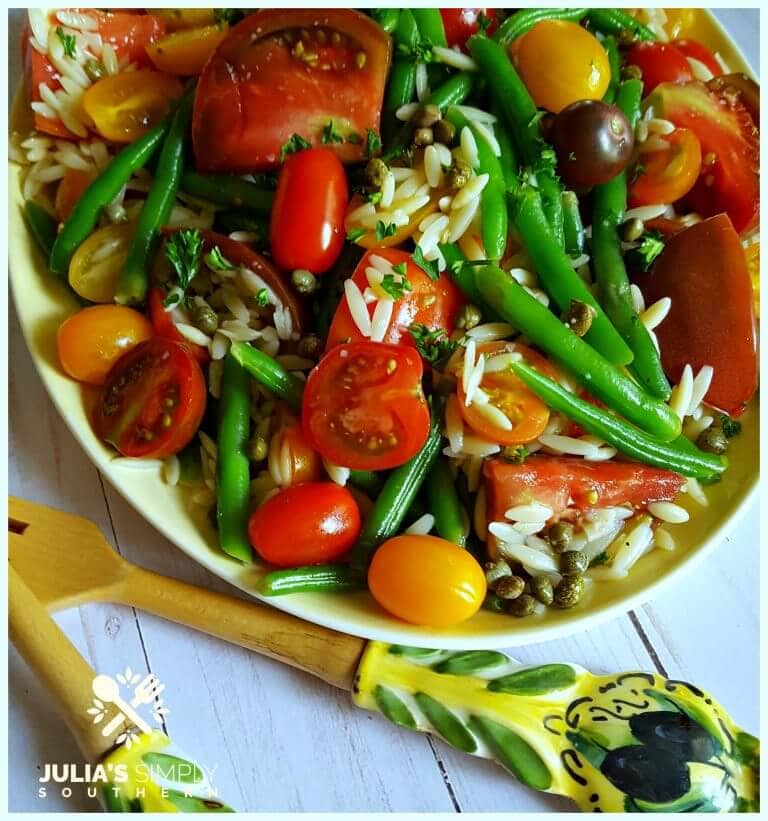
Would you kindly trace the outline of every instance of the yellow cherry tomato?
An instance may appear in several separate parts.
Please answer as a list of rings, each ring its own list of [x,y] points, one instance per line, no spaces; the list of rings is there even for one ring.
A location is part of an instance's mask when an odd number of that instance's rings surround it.
[[[181,82],[174,76],[147,69],[108,76],[94,83],[83,95],[82,104],[86,113],[92,120],[98,133],[105,139],[115,142],[131,142],[137,139],[166,116],[174,100],[181,96],[183,89]]]
[[[442,627],[458,624],[472,617],[482,605],[486,591],[486,580],[482,568],[469,552],[444,539],[432,536],[407,534],[395,537],[383,543],[375,553],[368,572],[368,587],[377,603],[393,615],[405,621],[423,626]]]
[[[226,23],[196,28],[188,28],[170,33],[146,47],[147,54],[156,68],[169,74],[186,76],[199,74],[212,54],[226,36],[229,28]]]
[[[127,307],[115,305],[96,305],[82,309],[63,322],[58,331],[57,343],[60,362],[65,372],[76,380],[95,385],[103,385],[110,369],[121,356],[141,342],[153,337],[153,329],[149,320],[137,311]]]
[[[522,38],[515,50],[517,68],[537,106],[556,113],[572,103],[584,99],[602,99],[610,82],[610,65],[605,49],[590,32],[573,22],[558,20],[545,20],[537,23]]]
[[[168,30],[173,31],[180,29],[193,28],[210,25],[216,23],[216,14],[214,9],[176,8],[169,8],[167,9],[152,9],[151,13],[155,16],[162,18],[165,22]]]
[[[91,302],[102,303],[114,303],[117,280],[126,260],[135,227],[131,222],[114,225],[109,225],[94,232],[79,246],[70,263],[68,277],[70,285],[77,294]]]

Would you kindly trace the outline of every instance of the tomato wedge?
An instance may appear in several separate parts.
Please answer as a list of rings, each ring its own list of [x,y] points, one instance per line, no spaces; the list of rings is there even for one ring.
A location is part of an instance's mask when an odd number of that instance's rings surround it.
[[[229,27],[225,22],[196,28],[185,28],[169,33],[147,47],[147,55],[158,70],[170,74],[186,76],[199,74],[210,57],[226,36]]]
[[[282,160],[281,149],[295,134],[314,144],[322,144],[324,132],[332,122],[332,137],[325,140],[343,162],[359,162],[366,157],[367,131],[379,132],[381,107],[391,54],[391,40],[373,20],[354,9],[261,9],[234,26],[204,68],[198,85],[193,120],[193,140],[198,169],[207,170],[249,171],[274,167]]]
[[[375,248],[366,252],[353,273],[352,280],[363,293],[369,286],[368,269],[376,269],[372,261],[372,257],[378,257],[393,266],[405,265],[405,276],[412,290],[403,290],[403,295],[395,301],[392,317],[383,339],[387,343],[414,346],[413,338],[409,332],[409,327],[413,324],[424,325],[432,330],[443,328],[449,336],[453,332],[458,312],[466,301],[463,295],[449,277],[443,273],[435,281],[414,262],[409,253],[393,248]],[[327,349],[341,343],[365,339],[352,318],[347,299],[343,297],[338,306],[329,331],[327,342]],[[369,315],[373,315],[376,303],[370,303],[368,307]]]
[[[156,336],[180,343],[186,344],[193,354],[196,360],[202,365],[206,365],[210,360],[210,354],[207,348],[190,342],[178,331],[173,319],[172,313],[165,310],[163,303],[165,295],[162,289],[158,287],[152,287],[148,294],[148,303],[150,318]]]
[[[597,463],[575,458],[534,454],[521,465],[498,459],[485,460],[483,471],[486,482],[488,521],[505,521],[504,514],[510,507],[537,502],[551,508],[555,519],[569,507],[580,509],[630,504],[636,508],[642,508],[655,501],[672,501],[680,491],[686,479],[675,473],[635,463],[609,461]]]
[[[723,73],[722,68],[711,50],[697,40],[689,39],[680,39],[673,41],[672,45],[686,57],[696,60],[701,63],[716,77]]]
[[[695,372],[705,364],[715,368],[712,384],[705,398],[707,403],[732,415],[740,413],[757,388],[758,370],[757,343],[750,276],[743,247],[728,217],[720,214],[690,227],[666,240],[665,248],[649,274],[638,276],[637,281],[648,304],[662,297],[670,297],[672,302],[669,314],[656,330],[659,341],[663,366],[669,378],[677,383],[685,365],[690,364]]]
[[[629,51],[626,58],[627,64],[637,66],[642,71],[643,88],[644,94],[649,94],[659,85],[663,83],[685,83],[694,79],[693,73],[684,53],[673,44],[657,42],[641,42],[634,45]]]
[[[312,447],[333,464],[361,470],[382,470],[395,467],[407,461],[421,449],[429,433],[430,415],[421,384],[423,369],[420,357],[414,349],[400,346],[368,342],[335,346],[309,375],[303,397],[302,422],[306,440]]]
[[[156,337],[137,346],[121,357],[109,372],[93,416],[94,429],[99,437],[116,448],[124,457],[163,458],[182,450],[197,432],[205,410],[206,398],[205,380],[199,365],[188,348],[184,345]]]
[[[457,392],[462,417],[468,426],[478,435],[490,441],[506,445],[516,445],[532,441],[544,432],[550,416],[549,408],[513,374],[506,370],[492,372],[493,362],[498,355],[513,353],[521,354],[523,359],[541,373],[557,382],[558,376],[556,369],[541,355],[527,346],[513,342],[489,342],[477,346],[477,353],[485,355],[487,369],[480,386],[483,393],[487,398],[487,402],[473,401],[468,407],[461,379],[458,379]],[[497,410],[508,420],[509,426],[501,426],[494,418]],[[488,411],[488,406],[496,410]]]
[[[748,232],[759,223],[759,133],[747,110],[736,95],[714,92],[701,82],[691,82],[680,85],[667,83],[658,86],[646,101],[653,107],[655,116],[667,119],[680,128],[690,129],[700,141],[703,162],[700,178],[688,196],[693,207],[704,216],[711,216],[724,211],[730,218],[735,229],[740,233]]]
[[[701,146],[695,134],[689,129],[679,128],[662,138],[670,147],[658,150],[643,150],[643,144],[640,145],[637,162],[629,189],[629,203],[630,207],[663,203],[673,203],[688,194],[696,183],[702,168]]]

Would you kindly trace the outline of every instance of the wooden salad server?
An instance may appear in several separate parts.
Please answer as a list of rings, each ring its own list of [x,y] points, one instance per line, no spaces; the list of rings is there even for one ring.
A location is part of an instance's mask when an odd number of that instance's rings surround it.
[[[9,499],[10,562],[48,608],[58,609],[91,601],[111,601],[138,607],[303,669],[340,688],[351,690],[354,703],[404,727],[433,733],[463,752],[495,760],[530,788],[571,798],[583,811],[759,811],[759,741],[739,728],[715,700],[692,684],[642,672],[597,676],[576,665],[557,663],[525,668],[497,651],[447,651],[383,644],[338,633],[264,606],[219,594],[140,569],[116,555],[93,522],[15,498]]]

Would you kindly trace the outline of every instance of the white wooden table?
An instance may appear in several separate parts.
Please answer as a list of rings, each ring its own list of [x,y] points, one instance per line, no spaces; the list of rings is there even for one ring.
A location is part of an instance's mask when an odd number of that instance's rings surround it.
[[[179,745],[216,770],[214,779],[223,798],[242,811],[462,811],[543,811],[569,808],[566,802],[529,792],[491,764],[456,753],[441,742],[391,727],[383,720],[353,708],[347,695],[269,660],[129,608],[104,603],[62,613],[56,619],[96,670],[115,674],[128,665],[141,672],[154,671],[167,686],[167,730]],[[573,661],[599,673],[643,668],[701,684],[724,703],[742,728],[758,733],[758,512],[756,507],[709,560],[654,602],[601,627],[563,640],[512,651],[522,662]],[[9,380],[10,441],[9,492],[94,519],[121,554],[145,567],[219,590],[233,590],[192,562],[156,532],[106,483],[87,459],[48,400],[28,354],[11,307]],[[88,811],[96,805],[75,788],[73,796],[38,798],[38,778],[44,763],[80,762],[75,744],[26,666],[11,647],[9,662],[9,808],[13,811]],[[717,11],[754,65],[758,65],[758,11]],[[15,59],[20,12],[11,11],[11,56]]]

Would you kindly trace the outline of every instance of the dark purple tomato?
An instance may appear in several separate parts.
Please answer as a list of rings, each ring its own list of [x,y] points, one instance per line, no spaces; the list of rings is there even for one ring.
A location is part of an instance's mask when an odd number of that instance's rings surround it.
[[[633,131],[625,115],[616,107],[596,100],[583,100],[570,104],[556,115],[549,135],[557,154],[559,171],[566,185],[578,192],[585,191],[596,185],[609,181],[626,168],[630,161],[634,146]]]

